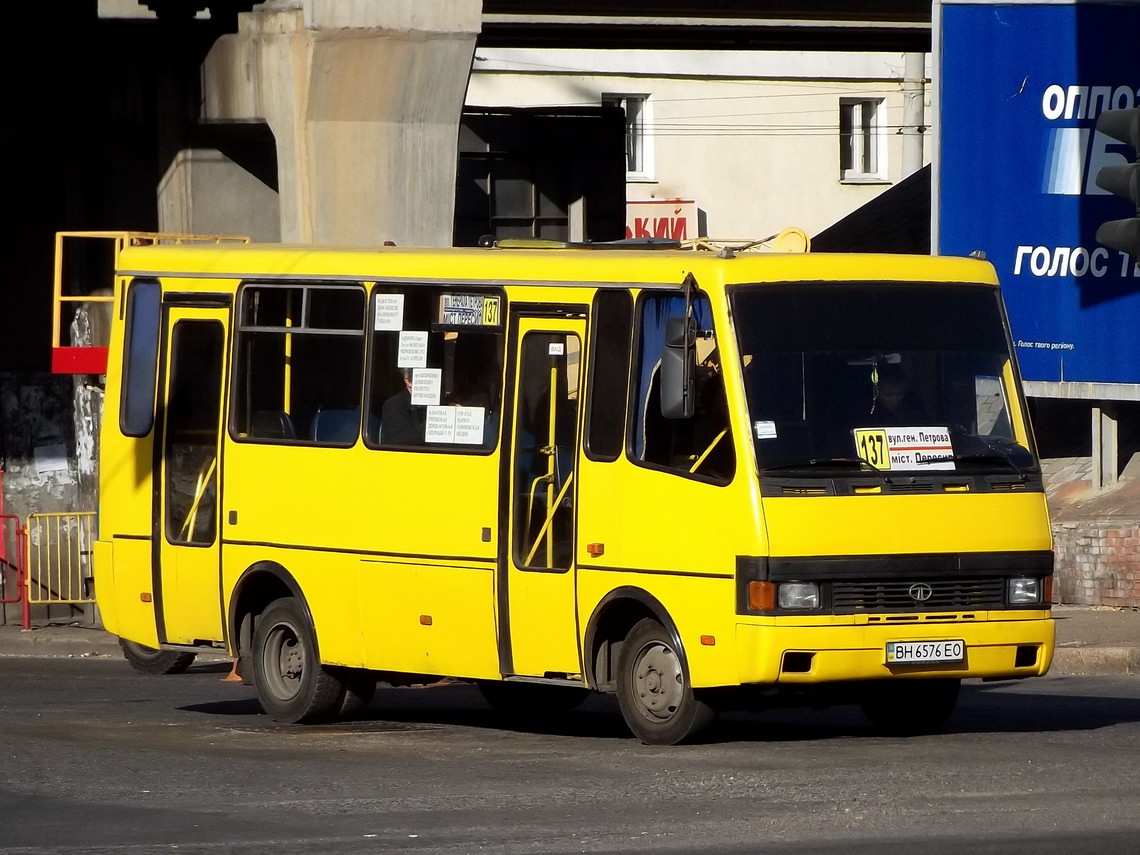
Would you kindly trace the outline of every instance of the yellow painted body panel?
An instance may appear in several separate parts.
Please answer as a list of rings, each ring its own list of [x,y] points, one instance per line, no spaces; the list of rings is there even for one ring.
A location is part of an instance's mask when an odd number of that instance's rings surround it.
[[[92,545],[92,566],[99,568],[95,576],[96,600],[100,605],[100,616],[104,629],[115,635],[121,635],[118,614],[118,604],[115,598],[116,588],[114,576],[114,546],[112,542],[96,540]],[[101,593],[100,588],[106,590],[105,594]]]
[[[120,276],[156,275],[166,290],[233,295],[243,278],[289,277],[364,282],[408,280],[489,284],[505,288],[508,309],[522,303],[580,305],[585,314],[601,283],[678,287],[689,272],[708,295],[719,337],[736,459],[735,479],[722,487],[634,464],[577,458],[575,568],[563,573],[527,573],[501,565],[509,496],[503,494],[504,447],[489,454],[423,453],[370,449],[359,440],[350,448],[254,444],[222,434],[219,591],[167,585],[174,622],[193,623],[196,611],[227,616],[238,581],[250,568],[273,564],[294,580],[312,615],[322,659],[327,664],[474,678],[498,678],[502,651],[510,646],[517,674],[582,673],[580,653],[599,605],[619,589],[637,590],[659,604],[678,631],[695,687],[746,683],[817,682],[890,676],[882,660],[886,640],[963,637],[969,657],[961,676],[1020,676],[1045,672],[1052,658],[1053,624],[1047,612],[975,612],[974,619],[918,626],[870,625],[842,615],[825,619],[740,617],[736,612],[737,557],[960,553],[1050,549],[1048,516],[1043,493],[761,497],[739,363],[724,285],[797,280],[807,289],[838,280],[898,280],[997,283],[992,265],[965,258],[743,254],[727,261],[706,252],[634,252],[299,248],[252,246],[127,248],[119,257]],[[111,631],[142,644],[157,644],[154,607],[140,595],[152,593],[153,438],[129,439],[118,431],[123,324],[117,292],[100,458],[100,540],[95,549],[96,594]],[[787,650],[815,652],[811,671],[781,674],[782,655]],[[1012,667],[1017,646],[1038,646],[1042,652],[1032,669]],[[163,578],[178,579],[184,548],[178,548],[179,567],[162,567]],[[234,627],[218,629],[210,641],[233,641]],[[509,577],[508,616],[498,587]],[[1029,430],[1014,413],[1018,436]]]
[[[95,565],[97,603],[111,602],[108,610],[114,613],[117,626],[115,632],[123,637],[154,648],[158,643],[153,601],[143,601],[142,595],[153,596],[151,544],[149,540],[119,539],[113,541],[113,549],[101,551],[94,557],[114,560],[112,567]]]
[[[736,685],[738,645],[735,636],[737,617],[734,612],[734,582],[732,578],[719,578],[707,576],[587,570],[580,570],[578,592],[580,613],[584,620],[593,613],[598,603],[615,588],[630,588],[645,591],[661,604],[674,624],[686,655],[691,679],[694,687],[707,687]],[[701,636],[711,636],[715,643],[711,645],[701,643]]]
[[[224,457],[223,579],[226,590],[256,561],[274,561],[300,584],[315,622],[324,628],[318,638],[322,656],[328,663],[460,676],[497,676],[493,590],[495,543],[482,541],[483,528],[497,529],[495,490],[499,457],[375,451],[358,442],[354,448],[325,448],[245,443],[227,439]],[[487,490],[464,489],[477,484],[488,484]],[[420,624],[420,616],[431,617],[431,625]]]
[[[1051,534],[1043,492],[1016,494],[982,494],[960,493],[917,496],[864,495],[835,497],[824,496],[764,498],[764,512],[770,534],[772,556],[889,554],[1037,550],[1051,549]]]

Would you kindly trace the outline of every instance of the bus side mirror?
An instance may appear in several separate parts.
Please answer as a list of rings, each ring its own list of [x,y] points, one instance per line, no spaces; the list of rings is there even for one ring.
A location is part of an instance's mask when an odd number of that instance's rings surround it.
[[[693,318],[674,317],[666,319],[665,334],[665,345],[662,350],[660,372],[660,399],[662,416],[670,419],[691,418],[695,410],[695,392],[694,388],[696,327]]]

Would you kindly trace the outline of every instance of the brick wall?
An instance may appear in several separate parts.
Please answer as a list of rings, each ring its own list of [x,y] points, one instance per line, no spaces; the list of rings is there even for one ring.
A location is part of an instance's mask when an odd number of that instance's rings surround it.
[[[1055,563],[1054,600],[1059,603],[1124,607],[1140,607],[1140,517],[1133,519],[1098,519],[1092,518],[1070,521],[1054,521],[1053,527]]]

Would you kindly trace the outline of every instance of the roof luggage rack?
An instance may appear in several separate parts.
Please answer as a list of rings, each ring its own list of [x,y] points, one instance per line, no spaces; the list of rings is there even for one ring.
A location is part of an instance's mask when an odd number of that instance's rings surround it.
[[[788,227],[777,233],[761,239],[714,239],[706,237],[684,240],[654,237],[628,238],[610,241],[564,241],[544,239],[513,238],[498,240],[492,235],[486,235],[479,239],[479,246],[506,249],[586,249],[609,250],[635,250],[642,249],[679,250],[683,249],[712,251],[724,258],[732,258],[736,253],[761,249],[778,252],[804,253],[810,251],[811,239],[805,231],[797,227]]]

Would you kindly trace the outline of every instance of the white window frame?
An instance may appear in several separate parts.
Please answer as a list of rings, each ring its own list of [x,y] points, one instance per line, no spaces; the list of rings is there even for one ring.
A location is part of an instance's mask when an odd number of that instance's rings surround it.
[[[841,98],[839,108],[840,180],[844,182],[882,182],[887,180],[887,150],[883,119],[885,112],[885,100],[870,98]]]
[[[626,113],[626,181],[654,181],[654,155],[651,129],[652,103],[651,96],[647,93],[602,93],[601,100],[603,105],[621,107]]]

